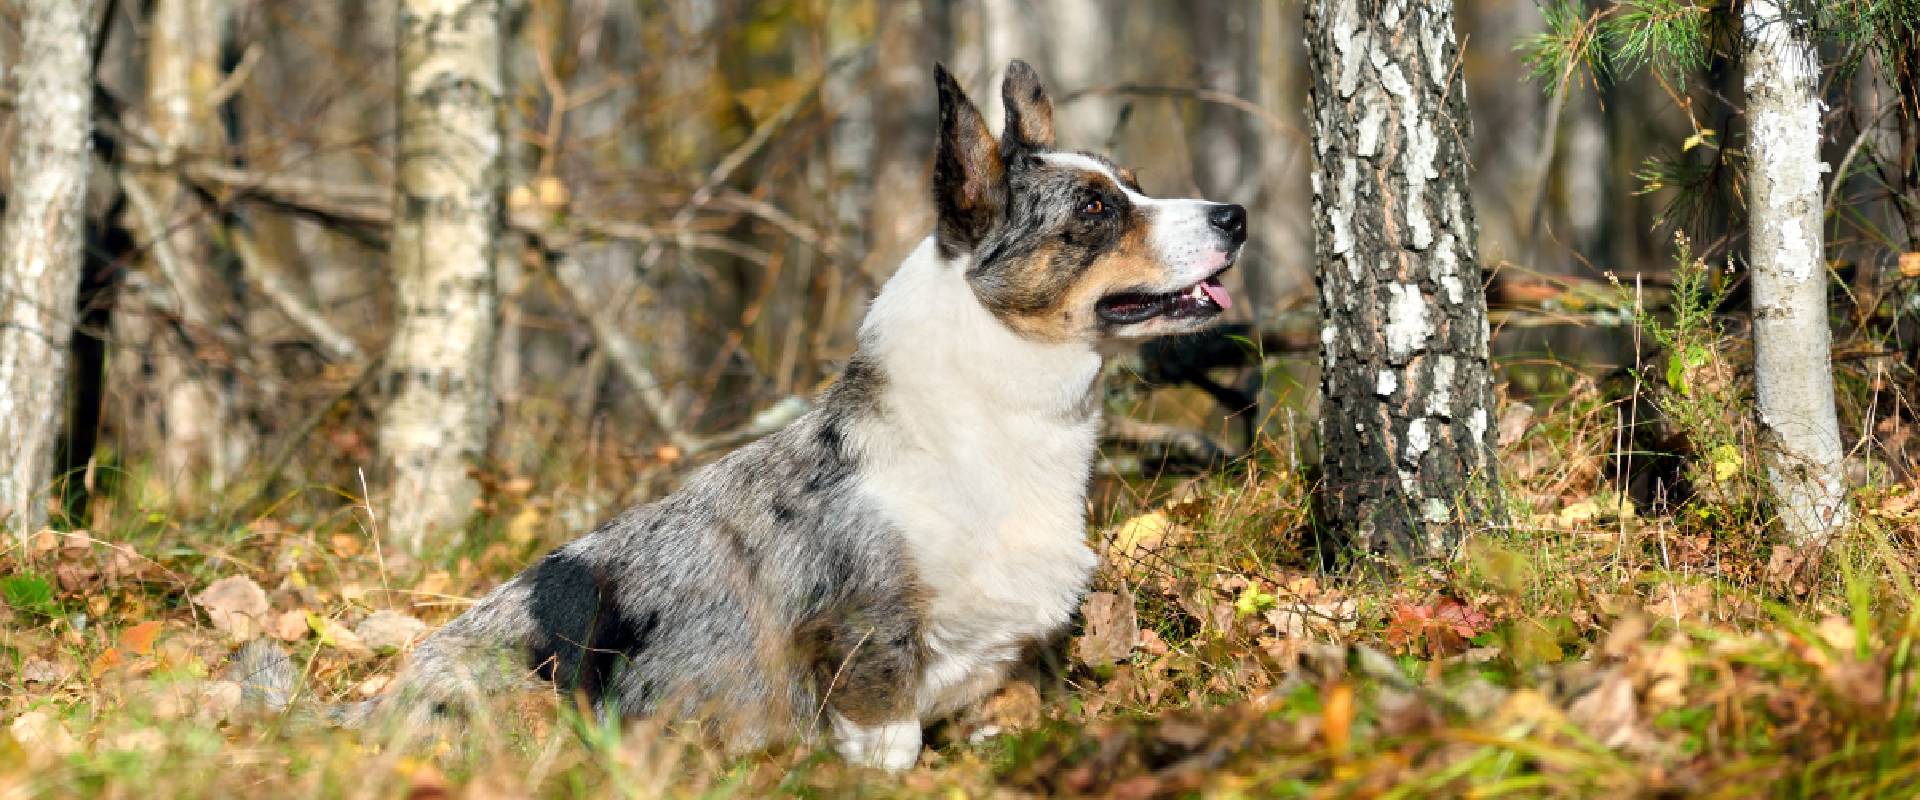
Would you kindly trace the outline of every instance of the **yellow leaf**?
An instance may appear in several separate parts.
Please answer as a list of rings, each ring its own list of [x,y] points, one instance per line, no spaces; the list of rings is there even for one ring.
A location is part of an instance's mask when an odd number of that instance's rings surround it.
[[[570,194],[566,186],[558,178],[551,176],[541,176],[535,180],[534,187],[540,203],[549,210],[558,209],[566,206],[570,199]]]
[[[1156,510],[1127,520],[1117,527],[1112,538],[1112,551],[1117,554],[1127,555],[1156,548],[1163,542],[1166,531],[1174,524],[1164,512]]]
[[[1744,465],[1744,460],[1738,448],[1731,444],[1722,444],[1710,450],[1709,459],[1713,476],[1716,482],[1725,482],[1738,475],[1740,470]]]
[[[505,538],[513,544],[523,546],[534,541],[542,516],[538,508],[529,505],[521,509],[508,523],[505,532]]]
[[[1569,504],[1558,513],[1558,520],[1561,525],[1568,526],[1583,522],[1591,521],[1599,516],[1599,506],[1592,499],[1588,499]]]
[[[1687,138],[1683,144],[1683,152],[1690,151],[1696,147],[1706,145],[1711,147],[1713,137],[1717,134],[1713,129],[1701,129]]]

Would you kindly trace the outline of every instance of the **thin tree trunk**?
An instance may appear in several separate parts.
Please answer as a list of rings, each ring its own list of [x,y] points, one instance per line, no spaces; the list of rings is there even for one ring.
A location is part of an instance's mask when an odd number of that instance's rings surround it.
[[[16,72],[17,107],[36,111],[17,118],[4,222],[0,224],[0,523],[22,540],[43,526],[55,443],[60,431],[67,358],[82,264],[92,106],[91,29],[95,9],[92,0],[32,0],[23,4],[21,62]]]
[[[1818,96],[1818,59],[1810,38],[1811,20],[1791,17],[1777,0],[1749,0],[1742,12],[1745,41],[1745,88],[1748,104],[1749,265],[1751,269],[1757,410],[1766,448],[1766,463],[1783,529],[1795,545],[1818,545],[1847,520],[1842,464],[1844,455],[1835,411],[1822,224],[1821,102]]]
[[[1306,145],[1297,134],[1298,129],[1278,130],[1262,125],[1253,138],[1259,150],[1261,192],[1251,209],[1257,232],[1252,238],[1262,256],[1258,259],[1241,259],[1250,273],[1242,278],[1248,283],[1250,312],[1258,323],[1280,301],[1305,291],[1312,281],[1312,248],[1307,209],[1296,200],[1309,192]],[[1305,92],[1300,68],[1302,41],[1282,15],[1293,13],[1287,0],[1260,0],[1255,15],[1256,100],[1262,108],[1286,120],[1304,122]]]
[[[491,369],[496,322],[496,255],[503,214],[501,191],[503,61],[500,0],[403,0],[399,10],[400,115],[399,156],[391,255],[395,283],[396,321],[389,353],[391,399],[380,420],[381,459],[387,486],[386,536],[404,549],[418,553],[431,537],[457,537],[479,491],[468,470],[486,454],[492,416]]]
[[[1330,523],[1368,551],[1435,556],[1447,554],[1468,525],[1480,525],[1498,512],[1488,490],[1496,477],[1489,433],[1493,416],[1487,321],[1467,171],[1471,132],[1450,3],[1445,0],[1311,0],[1306,25],[1313,81],[1310,93],[1315,164],[1313,205],[1322,318],[1322,390],[1323,492]]]
[[[926,95],[929,79],[928,54],[945,52],[944,17],[948,11],[944,0],[886,3],[878,28],[873,67],[874,157],[871,197],[887,198],[884,203],[870,203],[865,221],[866,249],[861,268],[875,285],[885,280],[933,225],[933,212],[927,184],[929,156],[936,127]]]
[[[1114,10],[1106,0],[1052,0],[1044,5],[1050,22],[1047,28],[1050,74],[1044,77],[1062,94],[1088,89],[1120,78],[1112,53],[1115,46],[1112,19]],[[1090,94],[1058,109],[1055,125],[1060,142],[1070,148],[1105,151],[1116,126],[1118,107],[1111,97]],[[990,88],[994,96],[1000,91],[997,84]]]
[[[147,488],[178,501],[192,499],[203,484],[217,492],[229,485],[256,443],[242,412],[237,362],[248,357],[240,346],[232,286],[220,273],[206,226],[208,213],[178,176],[177,162],[214,153],[223,141],[213,93],[220,80],[221,43],[230,8],[226,0],[160,0],[153,5],[147,35],[144,118],[156,166],[129,168],[121,177],[132,224],[148,257],[142,271],[130,276],[114,319],[113,379],[123,404],[119,416],[131,444],[156,450],[157,483]]]

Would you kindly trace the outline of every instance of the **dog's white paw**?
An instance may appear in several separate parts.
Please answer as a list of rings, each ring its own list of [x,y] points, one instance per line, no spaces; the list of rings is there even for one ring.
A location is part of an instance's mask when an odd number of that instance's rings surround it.
[[[1001,735],[1005,732],[999,724],[985,724],[971,732],[967,738],[969,744],[978,745],[984,743]]]
[[[916,763],[920,755],[922,730],[917,719],[869,726],[858,725],[836,715],[833,722],[836,749],[847,762],[897,772],[909,769]]]

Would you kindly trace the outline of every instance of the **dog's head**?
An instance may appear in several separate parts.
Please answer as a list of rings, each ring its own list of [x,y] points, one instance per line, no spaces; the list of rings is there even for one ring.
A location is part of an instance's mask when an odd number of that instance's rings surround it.
[[[1016,60],[1008,68],[1002,91],[1006,120],[1003,136],[996,142],[975,106],[944,67],[936,67],[940,121],[933,184],[938,220],[937,243],[948,260],[967,256],[967,280],[982,304],[1015,331],[1040,341],[1088,343],[1199,330],[1215,320],[1232,301],[1217,278],[1236,261],[1246,237],[1246,216],[1242,206],[1190,199],[1147,198],[1129,172],[1098,155],[1055,150],[1051,102],[1032,67]]]

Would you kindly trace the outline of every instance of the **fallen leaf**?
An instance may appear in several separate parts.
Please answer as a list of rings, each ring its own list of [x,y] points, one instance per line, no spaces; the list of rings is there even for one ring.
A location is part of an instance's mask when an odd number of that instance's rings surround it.
[[[1124,574],[1138,580],[1147,573],[1147,561],[1156,553],[1171,545],[1192,539],[1192,530],[1173,520],[1165,510],[1157,510],[1130,518],[1111,529],[1101,538],[1108,543],[1105,562],[1114,565]]]
[[[1536,410],[1531,405],[1521,402],[1513,402],[1503,409],[1496,424],[1496,444],[1500,447],[1508,447],[1520,441],[1531,425]]]
[[[252,639],[262,628],[262,621],[270,606],[263,589],[250,578],[243,576],[231,576],[215,582],[192,599],[207,612],[215,628],[227,633],[234,640]]]
[[[981,717],[988,724],[996,727],[1003,731],[1016,731],[1031,728],[1041,720],[1042,702],[1038,689],[1029,681],[1015,679],[1009,681],[982,706]]]
[[[300,610],[293,610],[274,615],[266,622],[265,632],[276,639],[291,642],[303,639],[311,631],[307,622],[307,612]]]
[[[71,669],[61,663],[41,658],[30,658],[21,667],[20,676],[23,683],[35,683],[56,684],[65,680],[71,673]]]
[[[1345,754],[1351,741],[1351,731],[1355,711],[1353,685],[1341,679],[1330,686],[1325,693],[1323,700],[1321,732],[1328,749],[1337,754]]]
[[[317,636],[322,645],[332,647],[357,658],[373,656],[373,652],[353,631],[337,620],[320,616],[307,611],[305,618],[310,628]]]
[[[139,656],[151,655],[154,644],[163,629],[163,623],[156,620],[149,620],[137,624],[122,631],[120,638],[121,645],[129,652]]]
[[[1620,670],[1609,671],[1598,685],[1568,706],[1567,717],[1589,735],[1607,747],[1623,748],[1642,753],[1651,750],[1655,742],[1652,733],[1643,725],[1632,680]]]
[[[389,610],[380,610],[371,614],[355,627],[354,632],[364,645],[376,652],[387,653],[401,651],[426,629],[425,623],[409,615]]]
[[[11,737],[37,761],[51,761],[71,754],[79,750],[80,744],[60,720],[43,710],[36,709],[21,714],[11,722],[8,729]]]
[[[344,533],[337,533],[330,537],[331,550],[340,558],[351,558],[361,553],[363,549],[363,543],[360,537]]]
[[[1140,641],[1140,631],[1132,596],[1127,593],[1095,592],[1088,594],[1081,609],[1086,623],[1084,632],[1074,643],[1075,656],[1083,663],[1093,667],[1124,661]]]
[[[89,667],[90,676],[97,679],[122,663],[123,657],[119,649],[114,647],[110,647],[97,654],[92,660]]]

